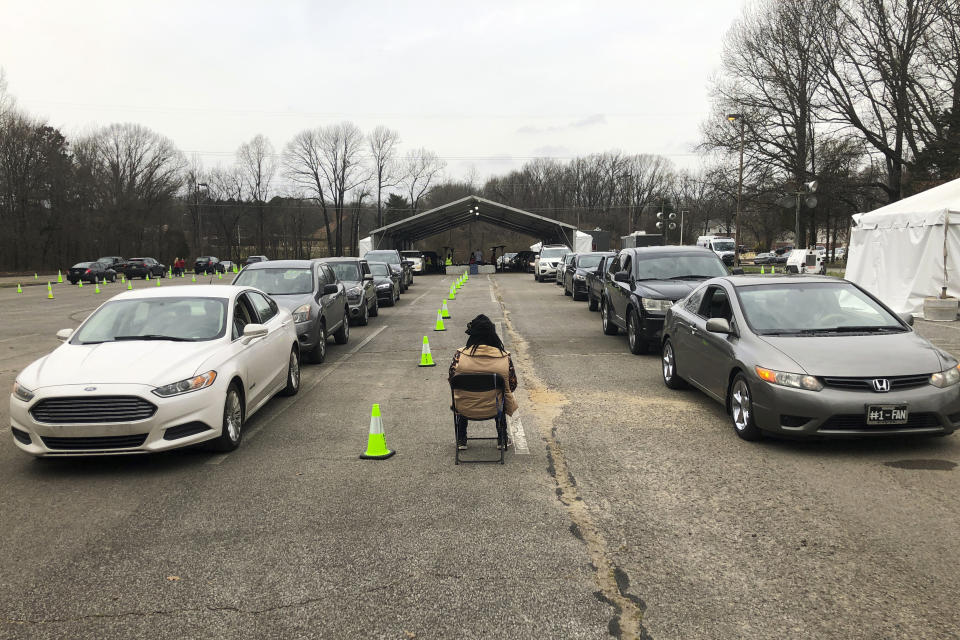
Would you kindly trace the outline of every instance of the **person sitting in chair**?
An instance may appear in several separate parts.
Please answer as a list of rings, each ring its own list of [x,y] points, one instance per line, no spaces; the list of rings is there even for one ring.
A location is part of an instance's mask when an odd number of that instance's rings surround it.
[[[448,380],[458,373],[493,373],[501,375],[507,384],[504,395],[504,412],[508,415],[513,415],[517,408],[517,403],[513,394],[518,384],[513,362],[496,332],[495,326],[487,316],[480,314],[467,324],[466,333],[469,337],[465,347],[458,349],[454,356],[449,369]],[[480,396],[466,391],[456,390],[454,396],[460,414],[456,427],[457,447],[462,450],[466,449],[467,418],[485,419],[497,412],[495,396],[490,395]]]

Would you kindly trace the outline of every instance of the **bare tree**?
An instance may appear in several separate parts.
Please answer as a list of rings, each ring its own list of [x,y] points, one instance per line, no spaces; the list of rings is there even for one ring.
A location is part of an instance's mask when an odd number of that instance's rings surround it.
[[[234,165],[227,168],[217,167],[210,172],[207,179],[209,187],[208,192],[210,199],[214,201],[214,209],[210,216],[215,222],[221,241],[230,256],[235,256],[236,260],[241,260],[240,223],[245,213],[245,208],[243,200],[244,180],[244,175],[239,166]],[[236,245],[236,252],[232,251]]]
[[[396,178],[394,170],[394,160],[396,153],[396,147],[399,142],[399,133],[380,124],[368,135],[368,143],[371,155],[373,177],[376,185],[377,213],[377,227],[382,227],[384,223],[383,217],[382,194],[385,188],[396,186]]]
[[[409,152],[405,155],[403,163],[403,175],[402,182],[408,195],[411,209],[410,216],[417,214],[421,199],[429,192],[431,183],[438,179],[446,165],[445,161],[441,160],[435,153],[424,148],[420,148]]]
[[[256,208],[258,224],[258,248],[261,253],[265,253],[264,221],[267,201],[269,197],[272,182],[276,172],[277,164],[274,149],[269,140],[261,134],[257,134],[250,142],[241,145],[237,152],[237,163],[243,176],[243,182],[247,189],[248,197]]]
[[[825,74],[827,98],[823,110],[834,121],[858,131],[870,146],[883,157],[887,174],[885,182],[876,185],[885,191],[891,203],[903,197],[903,172],[921,150],[921,141],[930,127],[930,114],[938,110],[939,97],[928,92],[930,69],[923,64],[922,45],[943,14],[939,10],[943,0],[833,0],[822,7],[831,22],[818,41],[818,49]]]

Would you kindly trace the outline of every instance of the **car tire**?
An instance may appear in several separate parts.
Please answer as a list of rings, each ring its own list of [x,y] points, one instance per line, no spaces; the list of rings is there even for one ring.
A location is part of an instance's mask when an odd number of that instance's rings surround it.
[[[641,334],[639,315],[637,313],[635,309],[629,309],[627,321],[627,330],[629,348],[632,354],[637,355],[643,355],[649,351],[649,343]]]
[[[728,392],[728,404],[730,408],[730,414],[734,429],[739,437],[748,441],[756,441],[762,437],[762,433],[755,423],[752,405],[752,393],[746,377],[743,373],[738,373],[733,379]]]
[[[291,349],[288,363],[287,378],[287,385],[280,391],[280,395],[285,396],[294,396],[299,392],[301,379],[300,362],[299,350],[295,347]]]
[[[566,281],[564,280],[563,288],[564,292],[564,295],[567,296],[573,297],[572,293],[568,288],[566,284]]]
[[[678,390],[687,388],[686,381],[679,377],[677,371],[675,354],[672,343],[668,338],[664,343],[662,350],[662,374],[664,383],[669,389]]]
[[[598,304],[596,298],[594,298],[591,292],[588,292],[587,296],[588,306],[589,311],[598,311]]]
[[[325,323],[321,320],[318,330],[317,343],[309,353],[309,358],[312,363],[316,364],[320,364],[324,362],[326,355],[327,337]]]
[[[225,400],[222,420],[221,435],[209,442],[209,447],[213,450],[223,452],[233,451],[239,446],[242,440],[244,421],[244,408],[238,382],[234,382],[228,388]]]
[[[339,330],[333,334],[336,343],[342,345],[347,343],[349,339],[349,335],[350,331],[349,326],[349,311],[345,310],[342,324]]]
[[[368,325],[369,321],[369,309],[368,305],[364,304],[362,310],[362,314],[357,320],[357,325],[364,326]]]
[[[538,274],[534,273],[534,278],[535,282],[539,282],[540,280],[540,278]]]
[[[379,302],[378,298],[374,295],[373,300],[372,309],[370,310],[369,315],[371,317],[377,317],[379,314]]]
[[[613,336],[618,335],[619,331],[618,327],[615,325],[609,317],[609,305],[604,301],[602,301],[600,308],[602,328],[604,334]]]

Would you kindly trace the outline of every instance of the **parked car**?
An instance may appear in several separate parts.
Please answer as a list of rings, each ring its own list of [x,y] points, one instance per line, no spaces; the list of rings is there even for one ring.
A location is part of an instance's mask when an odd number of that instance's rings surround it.
[[[506,271],[511,270],[513,258],[517,255],[516,252],[506,252],[497,257],[496,266],[497,270],[502,271]]]
[[[621,250],[609,265],[610,278],[606,281],[600,305],[603,332],[608,335],[617,335],[620,329],[626,329],[630,351],[635,354],[646,353],[651,345],[658,344],[666,312],[676,301],[685,296],[704,280],[729,274],[720,257],[710,249],[688,246],[662,246]]]
[[[597,311],[599,308],[599,300],[602,299],[605,280],[608,275],[607,268],[610,263],[616,256],[616,252],[594,252],[593,255],[597,255],[599,259],[594,267],[584,269],[585,276],[584,287],[589,311]]]
[[[153,258],[150,257],[130,258],[123,269],[124,274],[127,279],[140,278],[146,278],[148,275],[156,278],[162,278],[166,276],[167,272],[167,267]]]
[[[759,253],[754,257],[753,262],[754,265],[766,265],[774,263],[776,258],[776,254],[772,252],[766,252],[762,253]]]
[[[388,306],[394,306],[400,297],[400,276],[392,272],[387,264],[374,262],[368,263],[373,280],[373,283],[376,293],[379,305]]]
[[[232,272],[234,268],[234,263],[229,260],[223,260],[220,262],[224,269],[224,273]]]
[[[535,281],[541,282],[551,278],[556,278],[558,265],[563,256],[570,252],[570,248],[565,245],[543,245],[539,254],[534,262],[534,275]]]
[[[388,264],[392,270],[401,275],[401,292],[405,291],[413,282],[413,276],[410,261],[403,259],[398,251],[394,250],[375,250],[369,252],[362,257],[369,262],[379,262]]]
[[[870,293],[847,281],[818,276],[808,278],[747,276],[734,278],[722,277],[707,281],[668,312],[663,334],[662,374],[666,386],[676,389],[689,383],[726,406],[736,433],[746,440],[756,440],[765,432],[806,436],[834,437],[952,433],[960,424],[960,373],[956,359],[911,331],[912,316],[899,317]]]
[[[399,253],[404,260],[412,262],[411,269],[414,275],[420,274],[421,276],[424,272],[424,267],[423,254],[418,250],[406,250]]]
[[[369,318],[378,316],[379,310],[378,298],[372,275],[366,260],[352,257],[321,258],[321,262],[329,266],[346,288],[350,320],[359,325],[364,326],[368,324]]]
[[[223,273],[225,272],[225,268],[222,262],[215,256],[201,256],[196,259],[194,265],[195,274],[210,274]]]
[[[577,254],[565,272],[564,279],[564,290],[567,295],[571,295],[573,300],[583,300],[588,298],[587,275],[595,272],[604,257],[614,254],[610,252],[593,252],[589,253]]]
[[[338,344],[346,344],[349,339],[349,313],[347,305],[346,289],[329,267],[311,260],[284,260],[254,263],[245,267],[233,280],[234,285],[252,287],[268,293],[282,307],[291,313],[300,350],[308,361],[321,364],[325,358],[328,337],[332,335]]]
[[[266,256],[262,255],[253,255],[247,257],[244,261],[244,266],[252,264],[259,262],[264,262],[270,260]]]
[[[244,423],[275,394],[295,395],[300,387],[299,349],[291,315],[262,293],[245,287],[199,286],[125,291],[103,304],[76,329],[62,329],[56,336],[66,342],[19,373],[9,402],[13,439],[18,448],[36,456],[69,456],[156,452],[205,442],[224,452],[240,445]]]
[[[571,265],[577,254],[572,252],[568,252],[562,258],[558,263],[555,279],[555,284],[558,286],[564,286],[564,282],[568,271],[572,269]]]
[[[105,256],[97,259],[96,262],[102,263],[106,265],[117,273],[121,273],[126,263],[126,259],[120,256]]]
[[[116,279],[116,272],[105,263],[98,262],[81,262],[76,264],[69,269],[66,275],[67,280],[72,284],[76,284],[80,281],[88,282],[92,284],[99,282],[114,282]]]

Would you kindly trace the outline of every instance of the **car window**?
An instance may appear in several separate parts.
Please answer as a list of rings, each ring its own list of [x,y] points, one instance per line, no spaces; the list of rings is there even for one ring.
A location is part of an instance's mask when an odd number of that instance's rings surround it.
[[[362,275],[366,275],[371,273],[369,265],[366,261],[360,261]]]
[[[729,299],[727,293],[723,287],[718,285],[712,285],[706,289],[702,302],[699,308],[699,315],[707,319],[716,318],[721,318],[730,321],[732,318],[732,312]]]
[[[608,264],[607,270],[608,274],[612,274],[617,273],[620,269],[620,256],[618,255],[611,260]]]
[[[687,311],[694,314],[698,314],[703,297],[706,291],[706,287],[700,287],[689,295],[683,304],[683,308]]]
[[[271,301],[261,294],[255,291],[251,291],[246,293],[256,312],[261,324],[265,324],[273,318],[276,314],[276,309],[275,304],[271,304]]]
[[[622,264],[620,271],[627,271],[629,274],[631,270],[632,256],[629,254],[623,255]]]
[[[316,271],[318,283],[318,290],[322,290],[325,285],[329,282],[326,271],[324,269],[323,265],[317,265]]]
[[[240,294],[234,306],[233,321],[231,335],[232,341],[242,337],[244,327],[248,324],[256,324],[256,316],[245,294]]]

